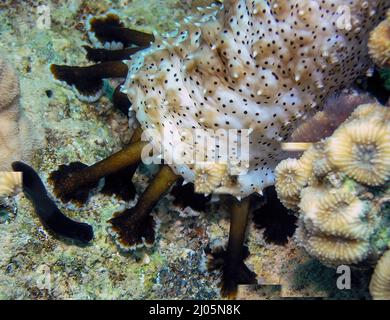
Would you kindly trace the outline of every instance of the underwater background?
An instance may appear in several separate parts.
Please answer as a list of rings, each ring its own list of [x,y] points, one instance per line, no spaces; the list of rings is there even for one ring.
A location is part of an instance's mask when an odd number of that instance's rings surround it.
[[[223,203],[212,203],[206,212],[197,212],[172,204],[173,195],[166,195],[154,210],[161,225],[154,247],[133,253],[121,252],[107,233],[107,222],[113,214],[130,205],[119,199],[99,194],[93,195],[85,207],[77,208],[57,202],[60,209],[68,216],[93,225],[95,236],[91,243],[82,245],[58,237],[43,227],[30,203],[23,194],[2,201],[0,211],[0,299],[219,299],[219,274],[206,272],[204,250],[208,245],[226,241],[229,230],[229,216]],[[114,9],[128,27],[147,32],[173,30],[175,23],[196,9],[197,1],[173,0],[100,0],[24,1],[0,0],[0,57],[8,62],[16,70],[20,83],[20,106],[32,129],[22,142],[32,150],[31,163],[45,182],[52,171],[62,164],[77,160],[90,164],[102,159],[119,150],[131,139],[127,116],[113,108],[107,96],[92,104],[80,102],[72,91],[55,83],[49,69],[50,64],[86,65],[87,61],[82,46],[88,43],[81,20],[88,15],[98,15]],[[264,235],[265,229],[256,227],[250,222],[247,242],[251,254],[245,264],[258,275],[259,286],[240,286],[238,299],[264,299],[314,297],[357,299],[369,298],[368,285],[372,270],[353,272],[352,290],[337,290],[336,283],[338,275],[334,269],[323,265],[294,244],[291,238],[276,240]],[[154,168],[142,167],[133,178],[138,191],[145,190]],[[286,217],[275,214],[275,221],[270,225],[286,222]],[[42,11],[51,19],[49,24],[41,24]],[[49,192],[53,188],[46,183]]]

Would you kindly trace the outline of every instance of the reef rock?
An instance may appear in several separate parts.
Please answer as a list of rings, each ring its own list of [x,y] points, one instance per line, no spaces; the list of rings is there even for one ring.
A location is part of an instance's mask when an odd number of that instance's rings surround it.
[[[390,4],[384,0],[365,1],[361,0],[344,1],[294,0],[279,1],[247,0],[230,0],[204,8],[198,16],[188,17],[179,27],[179,31],[163,36],[155,35],[156,40],[149,49],[137,53],[128,61],[129,73],[122,91],[127,94],[132,103],[136,116],[155,150],[162,154],[161,158],[188,181],[194,182],[204,163],[219,161],[227,166],[227,176],[212,186],[215,192],[229,193],[239,197],[257,192],[274,183],[274,168],[281,159],[280,143],[287,140],[298,119],[311,115],[322,107],[327,97],[349,85],[360,75],[364,74],[370,67],[367,45],[369,31],[381,20]],[[238,130],[238,143],[234,148],[227,137],[229,130]],[[201,129],[204,135],[199,139],[187,130]]]

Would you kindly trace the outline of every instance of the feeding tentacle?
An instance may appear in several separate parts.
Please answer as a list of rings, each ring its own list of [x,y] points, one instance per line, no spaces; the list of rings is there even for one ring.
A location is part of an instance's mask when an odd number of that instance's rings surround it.
[[[212,271],[218,269],[222,270],[221,285],[221,294],[226,297],[233,298],[237,295],[238,284],[257,284],[256,274],[249,269],[245,264],[244,261],[249,255],[248,249],[244,246],[245,236],[250,208],[250,197],[245,198],[240,202],[232,197],[231,216],[230,228],[228,246],[226,251],[221,248],[218,248],[212,251],[210,249],[206,249],[206,253],[209,258],[208,270]]]
[[[144,245],[153,245],[155,238],[156,223],[150,214],[153,209],[161,198],[170,188],[179,177],[167,165],[163,165],[160,169],[138,201],[135,207],[116,214],[108,221],[112,225],[111,230],[117,240],[119,246],[127,250],[132,249],[136,246]]]
[[[103,49],[99,48],[93,48],[89,46],[83,46],[87,53],[86,57],[89,61],[98,62],[119,61],[128,59],[134,54],[139,51],[146,49],[149,46],[144,46],[128,48],[116,50]]]
[[[100,179],[140,162],[142,150],[147,144],[147,142],[139,141],[138,142],[131,144],[120,151],[103,160],[96,163],[90,166],[85,165],[79,162],[73,163],[69,165],[61,165],[58,170],[51,173],[50,179],[54,186],[54,191],[57,197],[66,203],[70,201],[74,201],[80,204],[85,203],[88,198],[89,191],[96,186]]]
[[[106,44],[115,43],[120,44],[124,47],[131,45],[143,46],[147,46],[154,41],[154,35],[127,28],[125,28],[123,23],[122,23],[117,15],[110,13],[103,17],[95,17],[89,20],[89,32],[95,36],[98,41],[102,43],[106,48]]]
[[[101,192],[107,195],[111,195],[115,194],[119,196],[122,200],[128,201],[134,199],[136,192],[132,179],[140,163],[138,162],[123,169],[119,171],[109,175],[105,177],[105,183],[103,188]],[[130,145],[131,144],[141,141],[142,130],[139,126],[134,132],[130,141]]]
[[[52,64],[50,67],[51,72],[56,80],[62,81],[76,90],[76,94],[81,101],[93,102],[98,100],[102,94],[103,82],[102,80],[108,78],[124,78],[127,76],[128,68],[126,64],[121,62],[104,62],[98,64],[84,67],[70,66]]]

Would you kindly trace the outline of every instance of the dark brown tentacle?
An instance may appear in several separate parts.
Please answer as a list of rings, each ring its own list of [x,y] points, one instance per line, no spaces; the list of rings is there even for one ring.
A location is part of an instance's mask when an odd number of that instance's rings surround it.
[[[153,245],[155,238],[155,230],[156,224],[153,218],[150,214],[153,209],[161,198],[169,189],[179,177],[173,172],[169,166],[163,165],[139,199],[135,207],[116,214],[108,221],[112,225],[111,229],[120,246],[126,250],[131,249],[140,244]]]
[[[179,207],[182,209],[189,207],[196,211],[203,212],[206,210],[206,205],[211,201],[211,195],[207,196],[203,194],[195,193],[195,188],[193,183],[188,183],[183,185],[184,178],[180,178],[179,180],[172,190],[171,193],[175,198],[173,202],[174,205]]]
[[[63,81],[70,86],[75,87],[79,94],[79,99],[90,101],[95,101],[100,97],[103,85],[102,79],[111,78],[125,78],[128,72],[128,68],[126,64],[121,62],[105,62],[94,65],[85,67],[59,65],[51,64],[50,69],[56,80]]]
[[[249,269],[245,264],[244,261],[249,255],[249,250],[244,246],[246,230],[250,208],[250,197],[247,197],[240,202],[234,198],[232,201],[231,210],[231,220],[228,245],[226,251],[221,248],[217,248],[214,252],[207,248],[206,251],[209,257],[209,270],[221,269],[222,273],[221,282],[221,293],[223,297],[235,298],[236,296],[239,284],[257,284],[256,274]]]
[[[279,245],[285,245],[290,237],[292,237],[296,228],[297,217],[293,213],[293,212],[285,208],[279,200],[274,186],[271,186],[264,189],[265,202],[263,206],[253,212],[253,221],[257,229],[264,229],[263,236],[266,241],[272,243]]]
[[[81,79],[95,79],[118,78],[122,78],[126,77],[128,72],[128,68],[126,64],[121,62],[116,61],[114,62],[106,62],[100,63],[93,65],[84,67],[72,66],[58,65],[52,64],[50,68],[51,71],[57,80],[64,81],[71,85],[76,83]]]
[[[136,192],[132,179],[139,165],[139,161],[138,163],[129,166],[119,171],[105,177],[105,183],[101,193],[108,195],[116,194],[117,195],[124,200],[127,201],[134,199]],[[129,144],[132,144],[141,141],[142,130],[139,126],[133,134]]]
[[[81,167],[79,165],[76,170],[72,168],[72,163],[68,166],[62,165],[58,170],[51,173],[50,180],[54,186],[54,191],[57,197],[66,202],[73,200],[78,200],[75,196],[80,188],[87,187],[88,191],[99,182],[100,179],[115,172],[119,171],[131,165],[138,164],[141,159],[141,154],[143,149],[148,143],[140,141],[131,145],[103,160],[98,162],[94,165]]]
[[[90,21],[90,31],[94,33],[97,39],[102,43],[109,42],[113,42],[113,41],[122,43],[124,47],[132,45],[145,46],[149,46],[154,40],[154,35],[126,28],[124,26],[117,15],[113,14],[109,14],[102,18],[92,18]]]
[[[128,116],[130,107],[132,105],[126,94],[125,94],[120,91],[122,85],[118,85],[120,86],[117,86],[113,93],[112,100],[114,107],[120,110],[127,116]]]
[[[149,46],[144,46],[138,47],[128,48],[120,50],[113,50],[94,48],[87,46],[83,46],[87,53],[86,57],[90,61],[97,62],[120,61],[128,59],[134,54],[139,51],[146,49]]]
[[[230,228],[228,245],[227,252],[227,258],[230,264],[233,266],[239,263],[243,258],[243,247],[245,239],[245,233],[248,221],[249,211],[249,207],[250,203],[249,198],[244,198],[241,202],[235,199],[233,201],[231,209]]]

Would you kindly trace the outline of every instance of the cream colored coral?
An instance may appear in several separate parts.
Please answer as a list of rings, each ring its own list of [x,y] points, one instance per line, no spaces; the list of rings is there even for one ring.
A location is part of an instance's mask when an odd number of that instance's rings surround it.
[[[390,66],[390,11],[388,11],[387,18],[383,21],[371,32],[368,44],[369,48],[369,52],[372,58],[377,65],[382,66]]]
[[[21,113],[19,102],[19,84],[17,76],[15,72],[10,65],[0,58],[0,170],[7,171],[12,171],[11,164],[14,161],[21,160],[28,161],[31,154],[33,144],[39,140],[32,136],[32,131],[27,118]]]
[[[18,80],[16,75],[12,68],[4,60],[0,59],[0,170],[11,170],[10,163],[20,157],[21,146],[18,133],[19,133],[18,121],[19,117],[19,106],[18,104],[19,88]]]
[[[321,144],[316,144],[318,145],[313,145],[306,150],[303,154],[299,160],[300,165],[302,169],[302,173],[308,180],[311,175],[312,175],[313,165],[316,160],[321,156],[321,151],[323,147]]]
[[[390,172],[390,128],[389,124],[380,122],[375,119],[362,119],[349,122],[342,126],[327,140],[326,151],[330,161],[333,165],[355,180],[364,184],[375,186],[383,184],[389,178]]]
[[[328,265],[334,266],[340,264],[353,264],[361,262],[370,257],[374,258],[384,250],[383,242],[387,241],[389,222],[384,211],[382,203],[389,197],[387,184],[389,180],[390,162],[389,109],[377,104],[365,104],[356,108],[343,124],[339,126],[330,137],[313,144],[311,148],[305,151],[299,160],[290,159],[279,164],[281,168],[285,168],[287,163],[294,164],[295,172],[289,176],[292,181],[288,181],[289,185],[299,185],[299,188],[292,187],[294,198],[287,199],[286,194],[288,186],[284,175],[279,175],[276,169],[276,181],[278,196],[286,207],[297,211],[299,224],[295,238],[298,244],[304,248],[311,255]],[[375,235],[383,233],[385,238],[378,241]],[[309,177],[303,185],[302,172]],[[379,187],[374,191],[370,189],[372,185]]]
[[[313,167],[313,172],[315,176],[319,178],[324,177],[330,172],[332,171],[332,166],[330,162],[326,156],[324,156],[320,158],[315,160],[312,165]]]
[[[4,60],[0,59],[0,110],[5,110],[14,106],[17,102],[17,98],[19,94],[19,83],[16,75],[13,69]]]
[[[295,159],[286,159],[281,162],[275,169],[275,175],[276,179],[275,188],[281,201],[287,207],[293,209],[299,201],[299,195],[302,188],[306,185],[308,178],[303,169],[299,161]]]
[[[22,173],[18,172],[1,172],[0,170],[0,197],[8,196],[12,196],[21,192],[22,190]]]
[[[372,226],[366,221],[372,207],[366,202],[361,200],[350,192],[343,189],[328,189],[324,191],[316,192],[312,189],[307,189],[303,192],[302,199],[299,205],[301,210],[301,214],[306,224],[311,226],[311,230],[323,233],[325,235],[354,240],[367,240],[373,231]]]
[[[303,169],[300,163],[297,159],[291,159],[291,158],[282,161],[275,169],[275,176],[277,177],[277,181],[275,187],[278,193],[282,196],[286,196],[290,197],[299,194],[300,190],[307,182],[307,175],[304,174]]]
[[[227,174],[227,166],[225,163],[211,162],[197,162],[195,169],[195,192],[200,193],[209,194],[215,191],[215,189],[219,187],[223,182]]]
[[[353,240],[321,235],[314,235],[310,236],[306,236],[306,238],[303,242],[304,246],[308,253],[317,258],[325,264],[334,266],[344,264],[355,264],[364,260],[369,253],[370,246],[369,242],[361,240]]]
[[[390,108],[385,108],[377,103],[371,103],[367,104],[363,104],[357,107],[352,113],[348,119],[348,121],[351,121],[357,119],[367,119],[369,118],[376,119],[383,122],[390,120]]]
[[[390,300],[390,250],[386,251],[377,264],[370,282],[370,286],[369,287],[371,295],[374,300]]]

